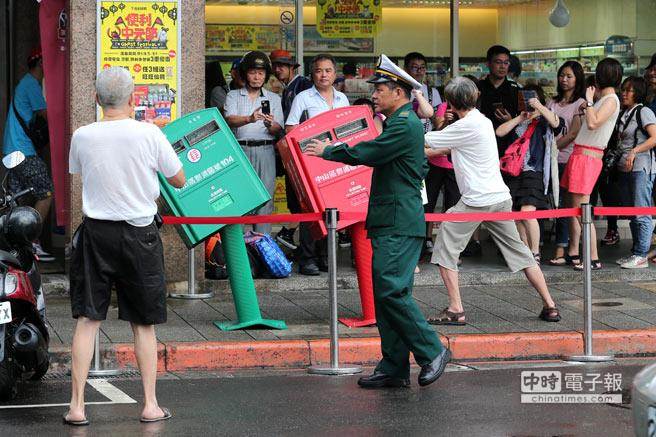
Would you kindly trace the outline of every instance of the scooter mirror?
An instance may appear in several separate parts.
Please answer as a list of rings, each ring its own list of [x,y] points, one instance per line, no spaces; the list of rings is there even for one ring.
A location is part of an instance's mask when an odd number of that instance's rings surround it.
[[[3,165],[8,169],[11,169],[16,167],[20,164],[25,160],[25,155],[20,151],[15,151],[5,156],[2,160]]]

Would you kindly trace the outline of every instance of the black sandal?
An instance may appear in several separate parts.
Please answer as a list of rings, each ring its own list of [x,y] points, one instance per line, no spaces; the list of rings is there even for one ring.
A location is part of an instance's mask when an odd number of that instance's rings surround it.
[[[544,321],[551,322],[557,322],[561,320],[561,317],[559,311],[556,307],[551,308],[543,307],[543,308],[539,316],[540,319]]]
[[[565,260],[565,265],[572,266],[580,265],[582,263],[580,255],[575,255],[569,256],[571,255],[567,254],[564,256]]]
[[[466,325],[466,321],[464,320],[465,312],[456,313],[448,310],[448,308],[444,308],[435,318],[428,318],[427,322],[432,325],[452,325],[461,326]]]
[[[533,255],[535,262],[536,260],[537,265],[540,265],[541,263],[541,257],[540,253],[534,253]]]
[[[602,269],[602,265],[599,259],[595,260],[591,260],[591,270],[600,270]],[[584,267],[583,268],[583,263],[578,264],[574,265],[574,270],[581,271],[583,271]]]

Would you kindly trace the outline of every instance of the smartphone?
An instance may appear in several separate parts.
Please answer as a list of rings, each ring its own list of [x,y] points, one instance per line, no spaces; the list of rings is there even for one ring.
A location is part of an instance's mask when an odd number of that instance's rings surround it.
[[[538,98],[537,92],[534,90],[520,90],[520,93],[518,95],[518,108],[520,112],[526,111],[529,112],[533,112],[535,109],[528,104],[528,101],[533,98]]]
[[[504,108],[503,103],[501,102],[493,102],[492,105],[495,111],[499,110],[503,110]]]
[[[270,102],[267,100],[262,100],[261,103],[261,110],[262,114],[269,115],[270,113]]]

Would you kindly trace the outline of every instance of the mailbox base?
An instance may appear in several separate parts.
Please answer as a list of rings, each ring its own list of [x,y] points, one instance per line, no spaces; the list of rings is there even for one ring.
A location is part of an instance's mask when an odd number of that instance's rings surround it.
[[[261,319],[262,318],[243,322],[235,321],[220,322],[215,320],[214,325],[222,331],[231,331],[251,328],[264,328],[282,330],[286,330],[287,326],[285,322],[281,320]]]
[[[375,326],[376,324],[376,318],[371,319],[355,318],[339,318],[339,322],[345,325],[350,328],[358,327]]]

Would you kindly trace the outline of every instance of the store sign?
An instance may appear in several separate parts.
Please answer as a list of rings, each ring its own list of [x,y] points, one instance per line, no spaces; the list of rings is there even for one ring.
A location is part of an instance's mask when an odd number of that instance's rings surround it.
[[[634,50],[634,46],[633,41],[630,37],[626,36],[613,35],[606,40],[604,47],[606,56],[613,56],[620,57],[633,56]]]
[[[318,0],[316,9],[317,13],[316,19],[318,32],[322,37],[329,38],[363,38],[375,36],[378,32],[382,14],[382,9],[381,0]]]
[[[242,54],[248,51],[257,50],[267,53],[273,50],[283,47],[293,52],[295,46],[295,35],[294,30],[284,26],[263,25],[212,24],[206,24],[206,55],[213,56],[232,54]],[[333,53],[344,53],[349,52],[374,53],[374,38],[345,38],[335,39],[322,37],[315,26],[304,26],[304,50],[308,53],[328,52]]]
[[[130,72],[135,82],[134,104],[135,104],[135,120],[153,123],[161,127],[178,117],[180,101],[180,1],[155,1],[151,0],[115,1],[98,1],[97,3],[97,70],[114,66],[124,67]]]

